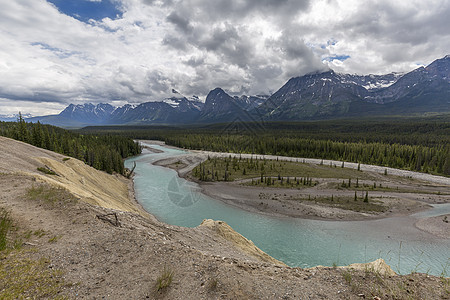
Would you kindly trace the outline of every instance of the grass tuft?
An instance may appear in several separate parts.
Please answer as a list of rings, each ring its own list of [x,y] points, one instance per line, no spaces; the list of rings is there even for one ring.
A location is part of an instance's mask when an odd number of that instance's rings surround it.
[[[164,266],[164,268],[162,272],[158,277],[156,283],[156,290],[158,291],[162,291],[168,288],[172,282],[174,274],[174,272],[173,270],[166,266]]]
[[[37,170],[45,174],[50,175],[55,175],[57,174],[53,171],[43,167],[38,167]]]
[[[211,290],[211,292],[216,290],[218,286],[219,281],[218,280],[217,278],[211,278],[208,282],[208,283],[207,287],[210,292]]]
[[[62,299],[66,298],[61,293],[67,284],[64,280],[61,272],[50,268],[48,259],[33,260],[27,257],[27,252],[23,251],[14,251],[7,254],[0,254],[0,258],[2,262],[0,265],[0,299]]]
[[[50,243],[56,243],[60,238],[60,236],[55,236],[51,237],[48,241]]]
[[[27,192],[26,197],[32,200],[42,200],[46,202],[51,204],[55,204],[58,202],[70,203],[74,203],[78,200],[66,190],[62,188],[57,188],[46,185],[39,185],[37,186],[33,185]]]
[[[3,208],[0,208],[0,299],[63,299],[68,298],[63,295],[65,287],[70,285],[65,282],[61,272],[50,267],[50,263],[48,259],[42,258],[38,260],[30,258],[30,254],[37,249],[32,249],[26,250],[22,249],[24,243],[22,238],[27,239],[34,235],[40,235],[44,232],[40,230],[34,232],[30,230],[26,231],[20,236],[13,237],[17,234],[18,229],[9,212]]]
[[[7,238],[8,234],[11,229],[13,225],[13,223],[9,212],[3,208],[0,208],[0,251],[6,250],[8,242]]]
[[[304,197],[302,196],[297,198],[295,197],[291,197],[290,200],[310,202],[314,202],[317,204],[322,204],[326,205],[354,211],[359,212],[363,212],[378,213],[385,212],[388,208],[380,201],[376,200],[372,200],[369,202],[365,202],[361,199],[357,199],[354,201],[350,201],[354,197],[342,196],[338,196],[330,197],[324,196]]]
[[[342,275],[344,279],[347,283],[348,284],[350,285],[352,281],[352,275],[350,271],[346,271],[342,273]]]

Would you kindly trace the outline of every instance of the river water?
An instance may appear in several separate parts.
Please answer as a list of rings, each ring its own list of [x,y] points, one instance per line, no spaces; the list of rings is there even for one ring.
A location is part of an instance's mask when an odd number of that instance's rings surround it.
[[[291,266],[304,268],[320,265],[330,266],[373,261],[381,257],[398,273],[422,272],[437,275],[449,276],[450,268],[450,240],[439,239],[417,229],[413,225],[418,218],[450,213],[450,204],[436,205],[430,210],[407,217],[396,217],[379,220],[363,221],[330,221],[308,220],[284,217],[274,217],[246,211],[225,204],[201,193],[198,185],[178,177],[176,171],[151,164],[155,161],[166,158],[186,154],[186,151],[154,145],[150,146],[163,151],[162,153],[152,153],[145,149],[141,155],[126,160],[125,164],[129,168],[136,162],[134,182],[137,199],[145,209],[160,220],[169,224],[187,227],[196,227],[205,219],[223,220],[235,230],[254,242],[258,247],[273,257]]]

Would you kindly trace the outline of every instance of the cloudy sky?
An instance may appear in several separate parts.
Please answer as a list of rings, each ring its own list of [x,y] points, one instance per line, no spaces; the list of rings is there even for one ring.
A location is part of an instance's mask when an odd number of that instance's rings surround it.
[[[167,96],[173,88],[186,96],[197,95],[204,98],[211,89],[220,86],[231,94],[268,94],[277,90],[291,77],[331,68],[339,72],[363,74],[376,73],[405,72],[427,64],[450,53],[450,0],[377,0],[371,1],[347,0],[97,0],[0,0],[0,115],[21,112],[37,115],[59,113],[68,103],[107,102],[117,105],[159,100]]]

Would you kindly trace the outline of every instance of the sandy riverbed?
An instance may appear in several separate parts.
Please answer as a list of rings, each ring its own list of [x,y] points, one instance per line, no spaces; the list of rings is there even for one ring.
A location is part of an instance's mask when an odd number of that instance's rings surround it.
[[[217,153],[205,151],[192,151],[186,155],[165,159],[155,162],[156,165],[168,167],[177,171],[180,177],[197,182],[201,187],[204,194],[229,204],[246,210],[274,216],[283,216],[312,219],[339,220],[358,220],[377,219],[398,216],[405,216],[430,208],[429,204],[444,203],[450,203],[450,178],[402,170],[387,168],[389,176],[386,182],[383,173],[386,168],[377,166],[361,165],[361,170],[379,180],[385,186],[396,187],[405,190],[411,189],[411,192],[379,191],[371,192],[371,198],[378,201],[389,208],[386,212],[377,213],[358,212],[325,205],[311,201],[296,201],[291,199],[304,197],[308,195],[323,196],[339,195],[344,196],[352,196],[355,192],[351,190],[337,190],[333,184],[343,180],[331,179],[319,179],[320,183],[314,187],[299,189],[244,186],[238,182],[199,182],[190,173],[196,165],[210,157],[228,157],[231,153]],[[448,236],[435,233],[439,231],[436,227],[442,228],[443,224],[422,219],[417,227],[441,238],[447,238]],[[267,159],[274,159],[304,162],[314,164],[320,164],[321,160],[317,159],[306,159],[300,158],[263,156]],[[357,164],[345,163],[346,168],[357,168]],[[147,144],[165,145],[161,142],[145,141]],[[331,163],[341,166],[341,162],[332,161]],[[243,159],[252,155],[242,154]],[[328,160],[323,164],[331,164]],[[259,154],[257,158],[264,158]]]

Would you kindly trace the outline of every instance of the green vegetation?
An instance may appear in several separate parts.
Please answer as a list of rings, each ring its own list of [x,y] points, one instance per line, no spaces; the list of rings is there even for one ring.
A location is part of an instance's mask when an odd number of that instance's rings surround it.
[[[0,269],[0,299],[63,299],[68,298],[61,295],[63,288],[68,285],[64,280],[62,272],[49,268],[50,262],[46,259],[35,260],[28,258],[25,251],[15,251],[6,255],[0,253],[1,258]]]
[[[208,282],[207,287],[208,291],[215,291],[217,289],[218,285],[219,282],[217,278],[211,278]]]
[[[48,241],[50,243],[55,243],[59,240],[60,236],[55,236],[51,237]]]
[[[169,268],[170,267],[164,266],[164,268],[161,274],[157,277],[156,286],[155,286],[157,291],[161,291],[164,290],[169,287],[172,282],[174,273],[174,271]]]
[[[309,178],[307,177],[303,178],[299,178],[295,177],[294,178],[279,176],[280,179],[272,177],[263,176],[262,179],[257,179],[242,183],[242,185],[253,186],[262,186],[276,188],[294,188],[299,189],[303,188],[310,187],[317,185],[317,181],[313,181],[313,178]]]
[[[92,135],[84,135],[49,125],[26,123],[23,118],[19,116],[18,122],[0,122],[0,135],[28,143],[38,147],[46,149],[79,159],[83,161],[87,164],[97,169],[111,173],[115,172],[121,174],[125,174],[123,159],[127,157],[139,154],[141,151],[140,146],[131,139],[119,136],[105,135],[98,136]]]
[[[345,196],[324,196],[292,197],[288,198],[289,200],[300,201],[307,201],[325,205],[358,212],[370,212],[374,213],[378,212],[381,213],[386,211],[387,207],[383,205],[380,201],[370,199],[369,195],[366,192],[366,196],[361,197],[357,197],[355,192],[355,197]]]
[[[0,251],[6,250],[7,246],[7,240],[8,234],[12,227],[12,220],[8,211],[3,208],[0,208]]]
[[[22,249],[23,239],[27,240],[33,235],[37,237],[41,237],[46,234],[43,230],[31,231],[25,231],[22,235],[10,215],[4,208],[0,208],[0,299],[64,299],[61,293],[68,284],[64,281],[63,274],[57,270],[49,268],[50,262],[44,258],[37,260],[30,258],[30,253],[34,251],[33,249],[28,250]]]
[[[248,153],[285,156],[330,159],[340,161],[345,161],[384,166],[450,176],[450,124],[448,115],[417,118],[345,120],[305,122],[291,122],[223,124],[218,124],[206,126],[192,126],[187,128],[147,126],[137,126],[121,127],[117,126],[99,127],[87,127],[79,132],[85,133],[106,134],[116,134],[138,139],[153,139],[165,141],[169,145],[190,149],[240,153]]]
[[[342,274],[343,277],[346,282],[346,283],[350,285],[352,280],[352,275],[350,271],[344,271]]]
[[[378,184],[374,181],[373,184],[364,183],[357,186],[352,184],[349,186],[347,182],[343,181],[342,183],[327,183],[327,188],[334,188],[338,190],[342,190],[347,189],[347,190],[368,191],[381,191],[385,192],[406,193],[417,193],[421,194],[440,195],[449,195],[450,193],[423,190],[410,187],[405,188],[403,187],[382,185],[381,183]],[[414,183],[411,179],[411,185]]]
[[[370,175],[358,171],[353,169],[341,168],[337,168],[324,165],[315,165],[298,162],[281,161],[261,159],[256,156],[249,158],[243,158],[240,156],[231,156],[227,158],[210,158],[193,169],[192,174],[201,181],[230,181],[246,179],[256,179],[251,183],[246,184],[259,185],[276,185],[284,187],[292,187],[311,186],[315,185],[313,178],[337,178],[342,179],[358,177],[362,178],[371,179]]]
[[[66,203],[74,203],[78,200],[70,193],[66,190],[62,188],[58,188],[45,185],[36,185],[38,186],[33,185],[27,192],[26,197],[32,200],[41,200],[52,205],[56,204],[57,202]]]
[[[38,167],[37,170],[45,174],[50,175],[55,175],[57,174],[53,171],[49,169],[42,167]]]

